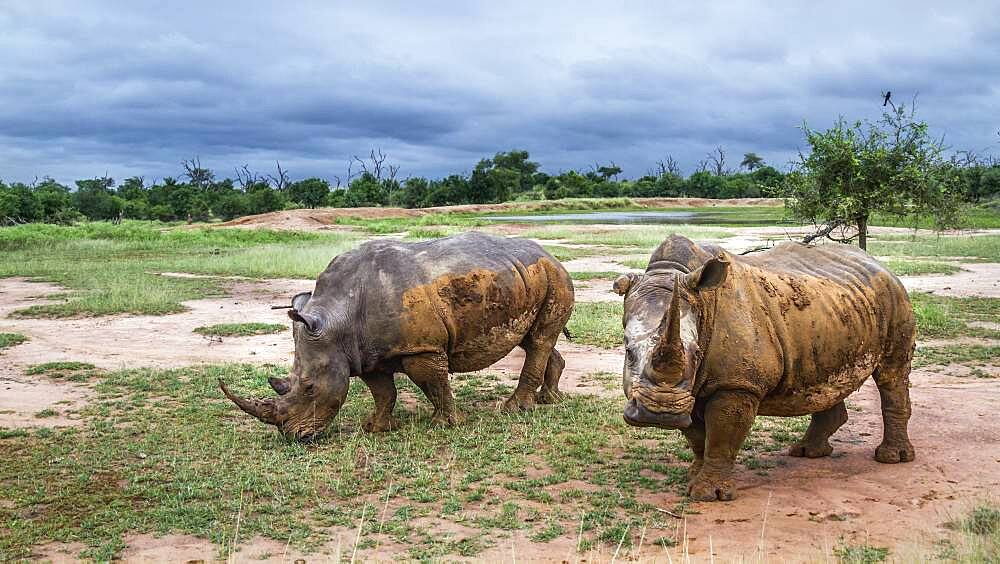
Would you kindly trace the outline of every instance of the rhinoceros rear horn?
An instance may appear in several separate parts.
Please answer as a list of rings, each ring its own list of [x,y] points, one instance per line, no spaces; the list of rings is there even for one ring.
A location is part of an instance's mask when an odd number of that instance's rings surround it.
[[[237,405],[243,411],[255,417],[261,421],[268,424],[278,425],[280,422],[277,417],[277,411],[275,401],[270,399],[259,400],[243,398],[232,393],[220,378],[219,383],[220,388],[227,398]]]
[[[269,377],[268,382],[272,389],[279,395],[284,395],[289,392],[291,387],[290,382],[288,378],[283,378]]]
[[[651,355],[651,362],[655,379],[665,383],[672,383],[679,379],[683,372],[684,359],[683,346],[680,336],[680,291],[678,278],[675,282],[675,289],[672,293],[672,297],[664,319],[666,327],[662,332],[658,342]],[[665,324],[661,321],[661,327]]]

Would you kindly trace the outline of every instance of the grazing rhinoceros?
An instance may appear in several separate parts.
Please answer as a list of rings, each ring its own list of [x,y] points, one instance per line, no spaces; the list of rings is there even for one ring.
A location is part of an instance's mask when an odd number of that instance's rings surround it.
[[[334,258],[318,279],[313,293],[302,293],[293,298],[289,315],[294,322],[295,357],[289,378],[269,380],[279,397],[272,399],[245,399],[232,394],[220,380],[222,391],[244,411],[280,429],[285,435],[306,441],[322,431],[347,398],[350,376],[360,376],[374,395],[375,410],[363,426],[370,431],[390,430],[398,424],[392,414],[397,394],[393,373],[404,372],[421,388],[434,406],[433,422],[451,425],[458,419],[448,379],[449,373],[483,370],[520,346],[526,354],[518,385],[505,405],[508,410],[555,402],[564,361],[554,347],[571,314],[575,300],[571,278],[561,264],[533,241],[469,233],[441,239],[415,243],[387,240],[370,242]]]
[[[792,416],[813,414],[806,435],[788,451],[791,456],[822,457],[833,451],[828,439],[848,418],[844,400],[872,375],[881,395],[884,435],[874,457],[884,463],[912,461],[915,453],[906,433],[910,415],[909,376],[916,326],[907,293],[897,278],[863,250],[845,245],[808,246],[789,242],[757,255],[734,256],[713,245],[698,245],[683,237],[671,236],[653,252],[645,274],[620,276],[613,286],[624,297],[625,359],[623,381],[627,403],[623,415],[629,425],[681,429],[696,456],[689,471],[689,495],[696,500],[732,500],[735,491],[730,478],[736,457],[756,415]]]

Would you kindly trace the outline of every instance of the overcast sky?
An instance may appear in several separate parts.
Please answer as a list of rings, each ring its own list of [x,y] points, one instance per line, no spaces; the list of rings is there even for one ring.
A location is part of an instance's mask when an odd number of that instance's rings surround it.
[[[294,178],[343,175],[349,157],[380,146],[407,176],[469,172],[480,158],[514,148],[526,148],[548,173],[613,161],[633,178],[670,153],[688,174],[713,146],[723,146],[735,167],[745,151],[754,151],[782,170],[802,144],[801,123],[824,128],[838,117],[878,118],[882,91],[891,89],[894,100],[907,101],[916,93],[919,113],[953,148],[1000,154],[1000,2],[674,2],[622,3],[544,2],[204,2],[60,2],[3,0],[0,4],[0,179],[28,181],[47,174],[63,181],[108,174],[117,179],[141,173],[148,179],[179,175],[181,160],[195,156],[223,177],[243,163],[264,172],[278,159]]]

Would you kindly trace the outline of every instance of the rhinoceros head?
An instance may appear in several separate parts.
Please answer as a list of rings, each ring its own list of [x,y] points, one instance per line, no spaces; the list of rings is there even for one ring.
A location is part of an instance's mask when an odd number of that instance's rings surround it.
[[[729,262],[722,256],[710,260],[688,274],[674,268],[652,269],[641,275],[632,274],[619,277],[614,284],[614,290],[625,296],[623,321],[626,353],[623,371],[623,388],[627,401],[623,416],[630,425],[669,428],[685,428],[690,425],[694,399],[695,376],[703,358],[698,343],[700,293],[712,291],[724,282],[728,274]]]
[[[225,395],[244,411],[265,423],[276,425],[285,436],[301,441],[309,441],[324,429],[330,420],[336,415],[346,399],[349,386],[349,366],[345,357],[334,343],[328,314],[321,306],[309,304],[311,293],[301,293],[293,298],[289,316],[294,322],[295,355],[291,372],[288,378],[271,378],[268,383],[279,394],[277,398],[247,399],[233,394],[220,379],[220,387]]]

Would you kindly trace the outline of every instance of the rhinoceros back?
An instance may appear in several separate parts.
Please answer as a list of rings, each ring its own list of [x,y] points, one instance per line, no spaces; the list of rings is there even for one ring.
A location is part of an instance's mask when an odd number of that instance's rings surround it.
[[[791,415],[810,413],[829,408],[857,389],[883,362],[910,363],[915,335],[914,317],[905,288],[882,264],[860,249],[845,245],[808,246],[797,243],[786,243],[766,252],[746,257],[734,257],[730,275],[720,292],[712,342],[713,350],[741,351],[742,365],[735,367],[710,352],[710,363],[716,371],[731,370],[741,378],[755,379],[763,398],[760,409],[762,414]]]
[[[323,276],[349,276],[360,289],[356,299],[362,306],[356,315],[365,344],[364,352],[369,364],[400,356],[430,352],[446,353],[454,371],[481,369],[502,357],[528,334],[543,303],[550,299],[572,307],[572,283],[564,268],[537,244],[530,240],[500,238],[477,233],[468,233],[457,236],[415,243],[387,240],[369,243],[336,259]]]

